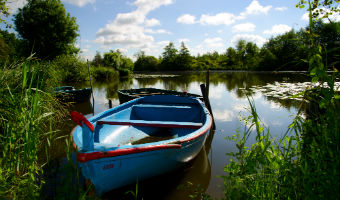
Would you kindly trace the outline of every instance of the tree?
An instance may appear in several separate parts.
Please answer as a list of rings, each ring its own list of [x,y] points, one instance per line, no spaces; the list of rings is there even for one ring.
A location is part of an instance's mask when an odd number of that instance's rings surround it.
[[[120,72],[120,74],[126,75],[130,73],[133,69],[133,61],[129,58],[128,58],[121,54],[121,53],[118,48],[116,51],[110,50],[110,52],[104,53],[104,57],[103,62],[106,66],[112,67]]]
[[[165,70],[176,70],[176,63],[175,63],[177,55],[178,50],[174,47],[174,43],[172,42],[171,42],[164,48],[164,52],[161,54],[163,55],[162,62],[162,68]]]
[[[9,14],[8,6],[6,6],[6,4],[7,0],[0,0],[0,24],[3,23],[7,26],[9,26],[7,22],[3,17],[8,17],[10,13]]]
[[[245,60],[246,48],[246,41],[244,40],[239,40],[236,46],[237,53],[237,57],[238,65],[240,65],[240,68],[243,69],[244,69]]]
[[[235,49],[231,47],[229,47],[226,52],[226,64],[225,68],[230,69],[236,69],[237,67],[238,62],[237,59],[237,53]]]
[[[122,63],[122,56],[119,50],[113,51],[114,50],[110,50],[109,52],[104,53],[104,57],[103,61],[106,67],[107,66],[112,67],[117,70],[119,69]]]
[[[6,30],[7,31],[0,30],[0,63],[8,62],[12,62],[19,59],[22,55],[22,53],[25,48],[23,45],[22,41],[17,38],[14,33],[10,33]]]
[[[311,19],[317,19],[328,18],[333,15],[340,12],[339,2],[340,2],[339,0],[309,0],[308,2],[305,0],[299,0],[295,7],[304,8],[306,4],[309,5],[308,11],[311,11],[312,17]]]
[[[259,49],[255,43],[251,42],[247,42],[245,49],[246,54],[245,55],[245,64],[247,69],[253,69],[257,68],[260,60],[259,53]]]
[[[100,53],[97,51],[95,56],[94,57],[93,61],[92,59],[92,64],[95,66],[100,66],[104,64],[103,59]]]
[[[134,70],[137,71],[158,71],[159,69],[159,61],[156,57],[152,56],[147,56],[146,57],[145,52],[142,51],[136,54],[137,59],[135,63],[134,64]]]
[[[74,45],[75,42],[78,35],[78,26],[76,23],[76,18],[67,13],[63,5],[60,0],[28,0],[28,2],[15,16],[15,29],[27,43],[32,52],[36,53],[36,56],[42,59],[52,59],[59,55],[75,53],[79,51]]]
[[[178,70],[187,70],[191,68],[192,62],[192,58],[187,47],[185,45],[183,41],[181,44],[181,47],[178,55],[176,59],[176,65]]]

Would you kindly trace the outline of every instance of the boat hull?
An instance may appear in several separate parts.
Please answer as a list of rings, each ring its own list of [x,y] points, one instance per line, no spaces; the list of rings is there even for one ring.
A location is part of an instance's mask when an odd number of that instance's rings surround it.
[[[169,95],[162,96],[150,96],[136,99],[104,112],[90,119],[91,132],[92,146],[88,144],[84,138],[86,131],[85,125],[76,127],[72,133],[72,137],[74,146],[78,152],[77,159],[85,179],[89,179],[95,187],[99,194],[152,177],[177,169],[196,157],[204,145],[206,139],[212,125],[212,119],[210,114],[201,101],[196,98],[190,97],[184,97]],[[174,135],[168,138],[151,142],[133,143],[141,139],[150,138],[158,129],[162,131],[156,133],[163,136],[170,133]]]
[[[186,163],[195,158],[202,148],[209,130],[205,131],[207,132],[195,140],[182,145],[177,149],[164,149],[139,153],[93,160],[85,163],[80,163],[83,175],[86,179],[90,179],[99,194],[127,185],[136,183],[139,181],[159,175],[172,171],[181,167]]]

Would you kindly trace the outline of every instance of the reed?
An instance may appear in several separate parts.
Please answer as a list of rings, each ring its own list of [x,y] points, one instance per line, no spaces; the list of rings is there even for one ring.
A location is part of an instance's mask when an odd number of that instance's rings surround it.
[[[39,162],[38,155],[47,150],[48,146],[51,142],[53,134],[53,120],[56,120],[57,113],[56,104],[52,94],[46,91],[47,72],[39,69],[44,68],[30,58],[23,62],[12,65],[0,72],[0,84],[3,86],[0,90],[1,97],[0,102],[0,149],[2,153],[0,155],[0,198],[13,199],[34,199],[39,197],[39,192],[44,181],[40,178],[42,173],[42,166],[44,163]],[[45,162],[48,162],[48,154],[47,152]]]
[[[228,154],[234,157],[224,170],[228,174],[224,177],[225,193],[226,199],[288,199],[295,192],[296,184],[298,181],[297,177],[298,173],[297,169],[296,157],[298,156],[300,139],[299,135],[290,135],[288,131],[282,138],[278,139],[271,137],[269,130],[262,125],[259,117],[257,114],[254,102],[248,99],[250,106],[250,111],[251,115],[246,121],[246,125],[242,136],[238,133],[228,138],[235,142],[238,152],[232,152]],[[256,143],[247,148],[246,144],[247,140],[254,129],[256,134]]]
[[[245,128],[242,136],[238,133],[229,138],[233,140],[236,144],[238,151],[228,154],[234,157],[224,170],[228,173],[224,177],[225,193],[226,199],[340,199],[338,190],[340,186],[340,109],[339,95],[336,91],[334,82],[340,78],[339,73],[335,67],[327,65],[327,59],[321,57],[326,50],[321,45],[314,42],[317,36],[313,35],[313,24],[316,19],[312,18],[311,2],[309,0],[310,22],[309,33],[310,39],[308,62],[311,81],[315,85],[300,94],[307,103],[307,110],[300,110],[284,136],[278,139],[272,138],[270,132],[261,123],[257,114],[253,101],[249,100],[251,117],[248,124]],[[252,132],[253,126],[256,134],[256,142],[249,147],[245,145],[248,137]],[[326,70],[334,68],[334,72],[330,75]],[[301,117],[303,112],[306,117]]]

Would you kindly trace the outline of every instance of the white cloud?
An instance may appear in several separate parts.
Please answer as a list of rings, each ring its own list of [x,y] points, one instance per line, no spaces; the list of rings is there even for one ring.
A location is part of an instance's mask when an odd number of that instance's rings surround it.
[[[306,13],[302,15],[301,20],[305,21],[309,21],[309,13]]]
[[[164,47],[170,43],[170,41],[169,40],[165,40],[163,41],[157,42],[157,45],[162,46]]]
[[[185,14],[177,18],[177,22],[179,23],[188,24],[192,24],[196,23],[196,21],[195,16],[189,14]]]
[[[222,38],[218,37],[214,37],[216,38],[206,38],[203,42],[204,45],[209,48],[218,48],[223,46],[224,45],[222,41],[223,41]]]
[[[249,6],[247,7],[245,12],[242,12],[240,16],[243,17],[247,16],[248,15],[253,15],[264,14],[268,14],[269,10],[273,7],[271,6],[265,6],[259,5],[261,4],[257,1],[259,0],[253,0]]]
[[[163,29],[151,30],[153,29],[145,29],[146,34],[147,33],[154,34],[173,34],[169,31],[167,31]]]
[[[276,7],[275,10],[279,11],[283,11],[287,10],[287,7]]]
[[[288,26],[289,25],[280,24],[278,25],[274,25],[270,30],[266,30],[262,33],[270,35],[275,35],[282,34],[288,32],[292,30],[292,27]]]
[[[232,32],[253,32],[255,30],[256,26],[254,24],[250,23],[244,23],[242,24],[238,24],[234,26],[233,25]]]
[[[146,14],[151,11],[160,7],[164,5],[164,6],[169,5],[173,3],[173,0],[136,0],[133,4],[137,6],[138,7],[138,11],[142,12]]]
[[[162,33],[171,34],[171,32],[162,29],[154,30],[145,28],[148,27],[160,25],[160,21],[154,18],[150,19],[146,19],[147,14],[151,11],[163,6],[171,4],[174,0],[137,0],[131,4],[138,7],[134,11],[126,13],[118,13],[115,19],[104,27],[99,29],[96,34],[97,36],[95,42],[103,45],[108,47],[114,45],[116,47],[129,49],[130,48],[149,49],[153,47],[154,38],[150,34],[160,34]]]
[[[96,0],[63,0],[63,2],[67,2],[67,3],[81,7],[87,4],[94,4]]]
[[[234,112],[226,109],[227,110],[218,110],[214,111],[214,118],[217,120],[224,121],[222,122],[232,121],[235,117],[235,116]]]
[[[150,19],[145,21],[145,26],[148,27],[156,26],[161,24],[160,21],[154,18]]]
[[[179,43],[184,42],[185,43],[190,42],[190,40],[186,38],[182,38],[178,39],[178,41]]]
[[[243,40],[253,42],[257,44],[259,46],[261,46],[266,42],[268,41],[264,38],[258,35],[246,34],[239,34],[235,35],[231,40],[231,43],[235,45],[236,45],[239,40]]]
[[[19,8],[23,8],[24,6],[27,2],[26,0],[21,0],[11,1],[12,0],[6,2],[6,6],[8,6],[10,13],[15,13],[17,12]]]
[[[234,15],[235,14],[227,13],[219,13],[215,15],[207,15],[203,14],[200,19],[199,22],[203,25],[229,25],[235,23],[235,21],[239,18]]]

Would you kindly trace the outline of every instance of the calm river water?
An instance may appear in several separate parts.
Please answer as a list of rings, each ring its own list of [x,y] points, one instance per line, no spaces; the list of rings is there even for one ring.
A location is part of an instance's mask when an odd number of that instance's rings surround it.
[[[236,149],[232,141],[228,141],[226,137],[231,136],[239,131],[241,135],[244,128],[243,118],[249,115],[247,109],[249,105],[247,98],[246,93],[254,100],[257,111],[263,124],[270,129],[273,136],[279,136],[285,133],[292,120],[296,115],[300,102],[289,98],[291,91],[298,91],[300,87],[303,87],[308,79],[303,73],[263,73],[241,72],[210,72],[210,90],[209,97],[216,125],[216,131],[211,132],[205,146],[195,160],[179,170],[148,180],[139,183],[139,197],[143,197],[143,199],[190,199],[189,195],[201,191],[210,195],[214,198],[219,198],[223,197],[223,179],[219,177],[224,175],[224,166],[229,163],[230,157],[225,154]],[[109,100],[111,100],[113,107],[119,105],[117,90],[122,89],[149,87],[181,91],[186,91],[192,93],[201,94],[200,85],[206,82],[206,73],[186,73],[182,74],[167,74],[157,75],[141,74],[137,75],[133,78],[116,80],[107,82],[96,82],[93,84],[94,96],[94,114],[102,112],[109,108]],[[135,185],[110,192],[104,195],[104,199],[122,199],[126,198],[125,192],[130,190],[135,191]],[[93,115],[92,110],[93,100],[75,105],[72,109],[84,113],[88,118]],[[63,133],[68,134],[76,124],[68,122],[63,129]],[[64,150],[63,145],[58,145],[57,156],[62,157]],[[86,83],[78,87],[89,87],[89,84]],[[254,141],[254,137],[249,139],[249,145]]]

